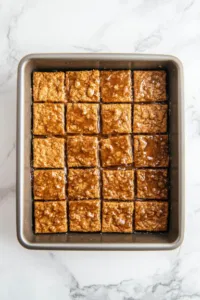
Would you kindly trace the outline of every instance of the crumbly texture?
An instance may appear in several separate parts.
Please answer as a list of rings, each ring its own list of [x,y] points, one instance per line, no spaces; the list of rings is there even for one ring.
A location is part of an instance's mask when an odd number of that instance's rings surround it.
[[[65,195],[65,174],[63,170],[34,170],[33,190],[34,194],[34,199],[39,200],[63,200],[66,198]]]
[[[52,233],[67,232],[67,222],[66,205],[66,201],[57,201],[43,202],[39,202],[35,201],[34,204],[35,227],[35,233]]]
[[[99,102],[100,96],[100,72],[97,70],[93,70],[89,71],[74,71],[66,72],[66,87],[67,99],[71,102]]]
[[[33,79],[33,169],[33,185],[35,228],[35,233],[52,233],[67,232],[69,223],[69,231],[74,232],[101,232],[126,233],[135,231],[166,231],[168,226],[168,175],[169,157],[167,128],[168,108],[166,88],[166,74],[164,70],[156,71],[152,70],[148,71],[113,70],[105,71],[93,70],[87,71],[52,72],[33,72]],[[67,166],[67,174],[65,174],[64,166]],[[132,96],[132,81],[134,85]],[[70,210],[67,216],[67,206]],[[68,205],[65,198],[69,200]]]
[[[98,165],[98,138],[96,137],[90,136],[92,137],[86,136],[69,136],[67,139],[67,151],[68,167],[94,167]]]
[[[134,174],[133,170],[103,170],[103,198],[106,199],[130,200],[133,200],[134,196]]]
[[[143,199],[167,199],[168,195],[168,172],[169,171],[160,169],[156,170],[152,170],[148,169],[149,170],[137,170],[137,197]]]
[[[95,134],[99,132],[98,123],[98,117],[99,105],[97,104],[80,104],[76,103],[76,104],[69,103],[68,105],[67,103],[67,117],[66,121],[67,125],[67,132],[69,133],[73,133],[78,134],[76,133],[89,134]]]
[[[101,230],[100,209],[100,201],[98,200],[82,200],[80,201],[69,201],[69,213],[70,227],[70,231],[83,232],[97,232]]]
[[[38,135],[60,135],[64,134],[64,104],[40,103],[34,103],[33,106],[33,134]]]
[[[62,72],[34,72],[33,77],[33,97],[35,102],[39,101],[50,102],[65,102],[65,95],[64,80],[65,74]]]
[[[135,166],[138,167],[168,167],[169,162],[168,147],[168,136],[166,135],[148,136],[140,135],[139,135],[134,137],[134,152]]]
[[[65,143],[63,138],[57,138],[54,137],[50,138],[34,138],[33,141],[33,167],[38,168],[64,168],[64,143]]]
[[[150,201],[136,201],[135,206],[135,230],[138,231],[167,231],[168,221],[168,203],[166,202]]]
[[[101,91],[102,101],[105,102],[109,103],[114,102],[132,102],[131,81],[131,71],[129,70],[122,70],[120,71],[101,71]]]
[[[133,72],[134,90],[134,100],[135,102],[156,101],[165,101],[167,100],[166,89],[166,72],[162,70],[160,71],[135,71]]]
[[[100,197],[100,193],[99,188],[100,190],[99,183],[99,170],[95,168],[93,169],[69,169],[68,174],[68,195],[69,199],[93,199],[98,198]]]
[[[101,155],[102,165],[103,167],[110,166],[127,165],[132,163],[133,161],[132,153],[131,142],[130,136],[120,136],[116,137],[112,137],[103,139],[101,139]]]
[[[135,104],[134,107],[134,123],[133,132],[136,133],[165,133],[167,130],[167,113],[168,105],[162,104]]]
[[[104,104],[103,103],[101,112],[102,118],[102,126],[103,134],[124,133],[131,133],[131,104]]]
[[[103,202],[102,217],[102,232],[132,232],[133,230],[133,214],[134,206],[133,202]]]

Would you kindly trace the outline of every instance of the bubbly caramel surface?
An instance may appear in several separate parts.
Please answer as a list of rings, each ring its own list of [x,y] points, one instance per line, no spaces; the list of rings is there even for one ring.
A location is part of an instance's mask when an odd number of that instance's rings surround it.
[[[68,195],[69,199],[89,199],[100,198],[100,182],[99,184],[100,177],[99,170],[96,168],[92,169],[69,169],[68,174]]]
[[[162,104],[135,104],[134,107],[134,115],[133,120],[134,118],[134,123],[133,132],[136,133],[166,133],[167,131],[167,117],[168,105]]]
[[[33,134],[38,135],[63,135],[65,131],[64,124],[65,115],[64,114],[64,104],[40,103],[34,103],[33,106]]]
[[[35,170],[34,173],[33,187],[34,195],[34,199],[49,200],[62,200],[66,199],[65,192],[65,174],[63,170],[58,170],[54,169],[52,170]]]
[[[67,146],[68,166],[71,167],[93,167],[98,166],[99,163],[98,158],[98,138],[94,136],[68,136],[67,141]]]
[[[94,70],[90,71],[72,71],[66,72],[66,88],[67,98],[69,102],[99,102],[100,98],[100,72],[97,70]]]
[[[32,135],[32,182],[36,233],[52,233],[67,232],[67,222],[71,232],[105,232],[130,233],[136,231],[166,231],[168,226],[169,168],[169,151],[168,126],[169,105],[167,101],[166,70],[99,70],[68,70],[60,72],[33,72]],[[69,208],[68,217],[66,213]]]
[[[125,133],[131,133],[131,105],[129,104],[102,104],[101,112],[102,122],[102,130],[103,134]]]
[[[136,200],[135,205],[135,230],[138,231],[165,231],[167,230],[168,218],[168,203],[166,202],[152,201],[145,201],[141,202]]]
[[[134,206],[133,202],[105,202],[104,200],[103,204],[102,215],[102,232],[132,232],[133,230],[133,214]]]
[[[153,170],[150,169],[146,170],[137,170],[137,196],[138,198],[147,199],[167,199],[168,195],[168,172],[169,171],[160,169],[158,170]]]
[[[65,74],[62,72],[34,72],[33,75],[33,97],[35,102],[41,101],[48,102],[65,102],[65,93],[64,82]]]
[[[87,232],[97,232],[101,230],[101,225],[100,212],[101,204],[99,200],[84,200],[78,201],[70,201],[69,204],[69,209],[70,231]]]
[[[134,171],[132,170],[103,170],[103,198],[106,199],[128,200],[133,200],[134,198]]]
[[[68,133],[79,134],[97,134],[99,131],[99,121],[98,123],[99,118],[98,113],[99,109],[99,105],[97,104],[92,104],[80,103],[78,104],[71,103],[67,104],[67,113],[66,117],[67,127],[67,131]]]
[[[60,138],[53,137],[49,138],[34,138],[33,141],[33,166],[36,168],[64,168],[64,145],[65,141],[64,138]]]
[[[168,167],[169,162],[168,147],[168,135],[161,135],[153,136],[139,135],[134,137],[134,152],[135,166],[138,167]]]
[[[133,161],[133,157],[130,136],[117,136],[119,137],[114,137],[106,138],[101,140],[101,155],[102,165],[103,167],[110,166],[114,166],[127,165],[132,163]]]
[[[132,102],[131,75],[131,71],[129,70],[123,70],[121,71],[101,71],[101,91],[102,101],[105,102],[109,103],[122,102]]]
[[[35,227],[35,232],[38,233],[52,233],[67,232],[67,222],[66,205],[66,201],[59,201],[43,202],[39,202],[35,201],[34,204]]]
[[[134,101],[137,102],[144,102],[161,101],[165,101],[167,100],[166,89],[166,72],[162,70],[163,71],[135,71],[133,72],[134,92]]]

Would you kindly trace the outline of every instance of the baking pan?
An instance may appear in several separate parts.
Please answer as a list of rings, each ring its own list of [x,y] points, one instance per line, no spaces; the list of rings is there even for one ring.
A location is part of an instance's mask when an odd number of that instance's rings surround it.
[[[31,249],[78,250],[166,250],[173,249],[179,246],[183,240],[184,230],[184,199],[185,193],[184,189],[185,185],[184,180],[184,125],[183,118],[184,112],[183,85],[183,68],[181,62],[176,58],[172,56],[161,55],[117,54],[32,54],[23,58],[20,62],[18,68],[17,101],[17,171],[16,178],[17,190],[16,194],[17,202],[17,234],[19,242],[25,247]],[[33,71],[92,69],[161,69],[166,69],[168,76],[169,119],[170,155],[171,159],[170,164],[170,193],[169,202],[170,206],[169,223],[169,230],[165,233],[145,233],[121,234],[79,233],[34,235],[32,224],[32,206],[31,167],[31,108],[32,98],[31,79]]]

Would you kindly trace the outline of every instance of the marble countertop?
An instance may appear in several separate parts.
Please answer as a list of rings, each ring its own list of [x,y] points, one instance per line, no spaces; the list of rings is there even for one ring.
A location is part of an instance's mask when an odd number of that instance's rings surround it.
[[[200,299],[200,178],[199,174],[200,166],[200,92],[199,74],[200,60],[200,1],[190,0],[134,0],[118,0],[102,1],[88,0],[27,1],[1,0],[0,5],[0,133],[1,138],[0,147],[0,300],[18,299],[23,300],[50,299],[127,300],[149,300]],[[126,52],[172,54],[180,58],[184,66],[185,84],[186,160],[186,229],[184,242],[179,249],[166,252],[99,252],[29,251],[20,246],[16,238],[15,199],[16,99],[16,70],[19,61],[24,55],[35,52]]]

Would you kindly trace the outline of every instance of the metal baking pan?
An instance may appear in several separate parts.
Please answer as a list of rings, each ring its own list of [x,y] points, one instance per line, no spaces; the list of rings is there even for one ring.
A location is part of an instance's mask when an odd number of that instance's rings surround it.
[[[181,62],[176,58],[172,56],[161,55],[131,54],[32,54],[23,58],[20,62],[18,68],[17,101],[17,171],[16,178],[17,190],[16,194],[17,202],[17,234],[19,242],[25,247],[31,249],[78,250],[166,250],[173,249],[179,246],[183,240],[184,230],[184,198],[185,194],[184,171],[184,123],[183,119],[184,113],[183,84],[183,68]],[[35,235],[32,228],[32,198],[31,175],[31,107],[32,99],[31,78],[33,70],[42,71],[49,70],[88,69],[161,69],[167,69],[168,79],[168,91],[170,112],[169,117],[169,128],[171,161],[170,166],[170,193],[169,202],[170,206],[169,225],[169,229],[167,233],[159,234],[147,234],[143,233],[131,234],[105,234],[93,233],[83,234],[79,233]]]

